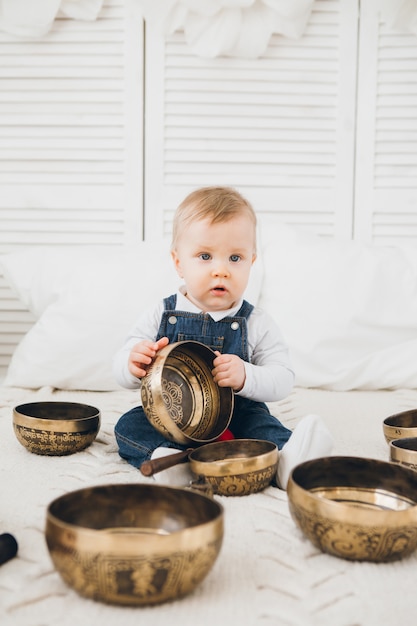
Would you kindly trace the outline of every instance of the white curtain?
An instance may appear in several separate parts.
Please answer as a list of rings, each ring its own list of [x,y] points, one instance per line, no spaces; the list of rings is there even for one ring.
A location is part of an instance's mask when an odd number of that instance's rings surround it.
[[[295,38],[301,37],[304,32],[314,4],[314,0],[134,0],[139,6],[144,19],[163,29],[165,34],[170,34],[178,30],[183,30],[186,42],[194,54],[204,57],[231,56],[254,58],[261,56],[265,52],[272,34],[278,33],[286,37]],[[377,0],[376,8],[379,12],[382,20],[395,30],[417,32],[417,0]]]
[[[417,34],[417,0],[378,0],[380,13],[382,18],[393,30],[406,31]]]
[[[103,4],[103,0],[0,0],[0,29],[16,37],[23,38],[39,38],[49,32],[58,13],[70,18],[84,20],[96,20]]]
[[[193,53],[199,56],[211,58],[219,56],[232,56],[254,58],[261,56],[265,51],[272,33],[279,33],[287,37],[297,38],[303,34],[315,0],[158,0],[135,0],[140,6],[143,17],[162,29],[167,34],[183,29],[186,42]]]
[[[229,56],[256,58],[265,52],[272,34],[277,33],[290,38],[300,38],[304,32],[314,4],[314,0],[125,0],[136,5],[145,20],[151,21],[168,35],[180,29],[184,31],[187,44],[195,54],[206,57]],[[28,38],[42,37],[50,30],[58,13],[70,18],[84,20],[96,20],[105,0],[0,0],[0,29],[17,37]],[[381,19],[394,30],[417,33],[417,0],[376,0]]]

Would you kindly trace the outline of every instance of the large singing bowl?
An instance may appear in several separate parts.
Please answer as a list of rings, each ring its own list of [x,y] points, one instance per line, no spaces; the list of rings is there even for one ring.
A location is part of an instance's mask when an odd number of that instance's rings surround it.
[[[95,439],[100,427],[100,410],[92,406],[73,402],[62,402],[47,401],[22,404],[13,409],[13,427],[17,439],[28,451],[41,455],[58,456],[69,455],[87,448]]]
[[[410,554],[417,548],[417,472],[398,464],[363,458],[334,456],[316,459],[299,464],[291,473],[287,488],[290,513],[296,523],[310,541],[323,551],[345,559],[371,561],[394,561]]]
[[[156,604],[179,598],[193,591],[210,571],[220,551],[224,532],[223,507],[208,496],[189,490],[155,485],[133,484],[115,484],[87,488],[68,493],[52,501],[47,509],[46,526],[46,541],[53,563],[65,582],[83,596],[103,602],[124,605],[145,605]]]
[[[410,438],[404,438],[391,440],[389,444],[390,458],[391,462],[402,464],[414,470],[417,470],[417,437]]]
[[[150,423],[166,438],[174,442],[185,444],[204,443],[216,440],[227,428],[231,419],[233,408],[233,391],[228,387],[220,387],[214,382],[212,372],[215,352],[202,343],[194,341],[182,341],[170,344],[160,350],[142,381],[141,393],[143,409]]]
[[[417,437],[417,409],[411,409],[386,417],[383,422],[383,432],[388,445],[393,440],[404,438],[410,438]]]
[[[261,491],[267,487],[275,478],[278,463],[279,453],[276,445],[266,440],[234,439],[233,440],[210,443],[197,448],[189,454],[190,468],[193,474],[204,479],[211,487],[214,494],[229,496],[242,496]]]

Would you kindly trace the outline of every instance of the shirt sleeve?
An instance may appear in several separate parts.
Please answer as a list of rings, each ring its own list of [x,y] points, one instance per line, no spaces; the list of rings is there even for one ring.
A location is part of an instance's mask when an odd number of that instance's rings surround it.
[[[141,380],[131,374],[128,368],[128,361],[131,349],[137,343],[144,340],[155,341],[158,333],[161,318],[164,308],[163,301],[161,301],[155,306],[147,309],[140,315],[130,332],[123,346],[115,355],[113,361],[113,374],[117,383],[123,387],[130,389],[138,389],[141,385]]]
[[[259,308],[255,308],[248,320],[249,363],[245,362],[246,379],[244,387],[236,394],[260,402],[270,402],[284,399],[293,389],[295,375],[291,367],[288,347],[278,326],[273,318]]]

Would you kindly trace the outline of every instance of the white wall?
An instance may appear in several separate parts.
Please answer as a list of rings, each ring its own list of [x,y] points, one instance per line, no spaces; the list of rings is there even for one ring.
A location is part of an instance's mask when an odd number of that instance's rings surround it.
[[[117,246],[132,245],[142,239],[143,158],[143,21],[124,0],[107,0],[97,21],[85,22],[62,18],[56,20],[50,33],[38,40],[22,40],[0,32],[0,253],[6,253],[30,246],[68,245],[93,246]],[[17,341],[34,320],[14,296],[4,278],[0,274],[0,369],[6,365]]]
[[[143,238],[154,239],[169,231],[174,206],[194,187],[207,184],[228,184],[236,186],[252,201],[260,216],[277,213],[283,221],[307,228],[323,236],[384,244],[417,243],[417,36],[391,32],[378,16],[375,0],[317,0],[304,36],[298,41],[274,35],[264,57],[254,60],[222,58],[204,59],[191,55],[180,32],[166,39],[148,25],[145,31],[134,0],[107,0],[97,21],[89,23],[60,18],[51,32],[40,40],[22,41],[0,32],[0,254],[34,245],[128,246]],[[0,367],[5,367],[17,341],[34,320],[16,299],[0,275]]]

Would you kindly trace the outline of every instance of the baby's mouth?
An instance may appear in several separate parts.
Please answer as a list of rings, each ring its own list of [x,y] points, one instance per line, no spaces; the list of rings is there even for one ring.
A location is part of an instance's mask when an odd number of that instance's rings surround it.
[[[225,287],[221,286],[217,286],[213,288],[213,291],[220,293],[224,292],[226,291]]]

